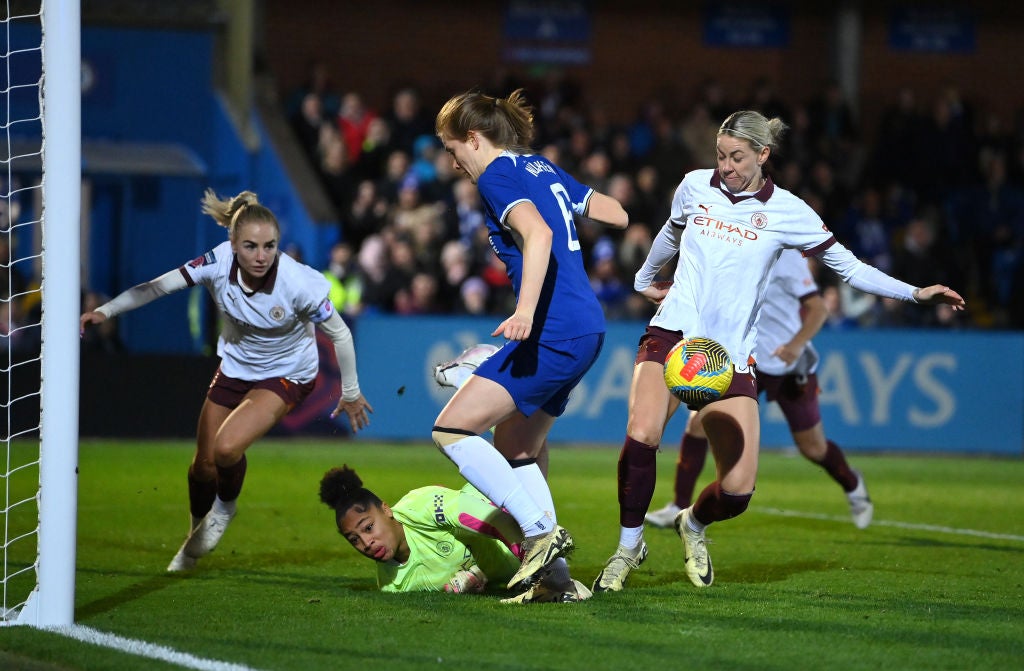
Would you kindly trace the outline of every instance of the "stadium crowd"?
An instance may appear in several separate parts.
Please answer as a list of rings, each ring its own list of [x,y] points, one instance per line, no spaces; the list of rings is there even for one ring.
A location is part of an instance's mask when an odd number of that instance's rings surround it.
[[[668,212],[672,189],[687,170],[715,165],[715,135],[728,110],[748,108],[781,118],[791,126],[769,166],[774,180],[812,205],[841,242],[872,265],[915,284],[939,282],[963,288],[972,310],[956,319],[947,307],[922,310],[855,292],[825,269],[813,268],[831,312],[827,328],[870,326],[931,326],[1024,329],[1024,111],[1013,125],[979,112],[953,87],[925,104],[907,87],[873,124],[873,137],[867,137],[837,85],[829,85],[807,102],[783,99],[768,79],[758,79],[745,91],[728,91],[722,82],[708,79],[684,106],[657,99],[644,100],[630,123],[616,124],[567,76],[530,81],[508,77],[490,87],[499,96],[523,85],[537,116],[538,150],[588,184],[617,198],[627,209],[632,223],[625,232],[609,232],[584,220],[578,223],[588,271],[609,318],[648,319],[651,305],[632,290],[632,277]],[[434,112],[414,87],[401,88],[379,110],[356,91],[338,91],[319,66],[311,69],[309,83],[284,99],[292,125],[337,212],[340,230],[326,273],[333,281],[338,309],[351,317],[368,310],[395,313],[509,314],[513,298],[503,268],[491,250],[476,188],[457,173],[433,132]]]

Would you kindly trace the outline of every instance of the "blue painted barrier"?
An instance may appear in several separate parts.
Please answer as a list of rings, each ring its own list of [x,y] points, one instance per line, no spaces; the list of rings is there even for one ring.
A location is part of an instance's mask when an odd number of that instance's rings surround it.
[[[867,330],[821,333],[814,341],[822,355],[819,375],[821,407],[827,435],[847,450],[1000,454],[1021,456],[1024,436],[1024,334],[914,330]],[[437,386],[432,377],[433,364],[449,359],[476,342],[501,343],[489,335],[501,318],[409,317],[366,315],[359,320],[355,333],[362,389],[376,410],[366,436],[379,439],[428,441],[433,420],[452,393]],[[629,387],[637,341],[645,328],[642,322],[611,323],[602,356],[577,389],[564,416],[556,424],[551,436],[552,443],[569,442],[620,444],[624,435]],[[787,427],[775,404],[762,403],[762,445],[778,448],[792,444]],[[665,436],[665,448],[674,449],[685,423],[681,412],[670,423]]]

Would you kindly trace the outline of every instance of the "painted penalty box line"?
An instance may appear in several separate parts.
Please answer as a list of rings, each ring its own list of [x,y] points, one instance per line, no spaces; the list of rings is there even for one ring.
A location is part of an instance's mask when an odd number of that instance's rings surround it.
[[[1024,536],[1018,535],[989,532],[984,531],[918,523],[911,523],[876,519],[871,522],[871,526],[881,526],[912,530],[928,531],[958,535],[971,536],[991,539],[1024,542]],[[772,515],[824,520],[849,522],[849,517],[795,511],[766,507],[751,507],[751,511],[759,512]]]
[[[131,639],[97,630],[87,626],[74,625],[45,627],[41,629],[83,642],[142,657],[168,662],[199,671],[259,671],[258,669],[240,664],[202,658],[191,654],[178,651],[162,645]]]

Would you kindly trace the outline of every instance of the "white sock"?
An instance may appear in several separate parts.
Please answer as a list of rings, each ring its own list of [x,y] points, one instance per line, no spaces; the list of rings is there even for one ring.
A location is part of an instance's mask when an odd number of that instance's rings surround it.
[[[633,528],[625,527],[620,527],[620,536],[619,545],[629,550],[634,550],[638,548],[642,541],[643,537],[643,526]]]
[[[218,495],[215,500],[211,510],[217,514],[233,516],[236,511],[237,500],[234,500],[226,502],[221,500]]]
[[[690,514],[686,518],[686,527],[690,530],[697,533],[702,533],[706,530],[706,525],[698,521],[692,513],[692,505],[690,511]]]
[[[848,499],[863,498],[867,496],[866,486],[862,477],[857,472],[857,486],[851,491],[846,493],[848,498]]]
[[[497,506],[506,509],[519,524],[526,537],[548,532],[553,528],[553,524],[522,485],[505,458],[489,443],[479,436],[467,436],[442,448],[443,452],[455,463],[463,477]]]
[[[512,469],[518,481],[550,519],[552,523],[557,523],[555,508],[549,486],[536,462],[525,465],[516,467]]]
[[[532,463],[513,468],[514,473],[523,487],[532,497],[550,519],[553,524],[558,522],[553,501],[548,484],[536,463]],[[567,562],[564,558],[559,557],[549,566],[550,572],[543,578],[542,582],[549,587],[560,589],[572,582]]]

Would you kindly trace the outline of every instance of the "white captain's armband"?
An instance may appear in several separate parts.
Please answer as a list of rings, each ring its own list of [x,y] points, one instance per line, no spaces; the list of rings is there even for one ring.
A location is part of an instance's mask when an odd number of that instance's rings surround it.
[[[311,318],[312,322],[317,324],[325,322],[335,312],[334,307],[329,298],[326,298],[318,307]]]

